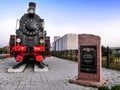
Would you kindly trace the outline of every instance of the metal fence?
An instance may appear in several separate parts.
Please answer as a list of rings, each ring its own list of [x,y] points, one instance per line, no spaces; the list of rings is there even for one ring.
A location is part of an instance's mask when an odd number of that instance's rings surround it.
[[[117,54],[110,53],[110,49],[111,48],[107,47],[107,53],[106,51],[107,54],[103,56],[102,57],[102,66],[108,68],[115,69],[116,70],[120,70],[120,56],[116,55]]]
[[[115,69],[116,70],[120,70],[120,56],[115,56],[115,55],[110,53],[109,51],[109,47],[107,47],[107,53],[106,51],[107,54],[103,56],[102,57],[102,66],[108,68]],[[53,56],[65,59],[73,60],[74,61],[78,61],[78,50],[66,50],[64,51],[52,51],[51,54]]]
[[[67,59],[75,61],[79,60],[78,59],[78,50],[66,50],[64,51],[52,51],[51,54],[53,56],[59,57],[60,58]]]

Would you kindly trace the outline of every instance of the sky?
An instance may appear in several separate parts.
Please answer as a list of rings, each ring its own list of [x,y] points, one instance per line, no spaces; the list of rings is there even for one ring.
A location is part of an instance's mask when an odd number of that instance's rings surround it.
[[[116,47],[120,47],[120,0],[0,0],[0,46],[5,46],[9,42],[9,38],[11,34],[15,34],[16,20],[21,18],[22,15],[27,12],[29,2],[35,2],[37,5],[36,9],[36,13],[42,18],[45,20],[45,30],[47,31],[47,35],[50,36],[51,40],[52,43],[54,39],[54,36],[62,36],[68,33],[72,33],[81,34],[85,33],[88,34],[93,34],[97,35],[101,37],[101,44],[105,46]]]

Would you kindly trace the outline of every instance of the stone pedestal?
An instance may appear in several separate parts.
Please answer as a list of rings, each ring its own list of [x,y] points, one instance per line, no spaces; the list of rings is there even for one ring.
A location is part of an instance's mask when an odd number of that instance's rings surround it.
[[[69,82],[83,85],[90,86],[94,86],[98,87],[103,85],[105,82],[106,81],[102,79],[101,70],[102,66],[101,68],[102,64],[101,66],[101,38],[99,36],[88,34],[79,34],[78,37],[78,77],[76,77],[72,79],[69,80]]]

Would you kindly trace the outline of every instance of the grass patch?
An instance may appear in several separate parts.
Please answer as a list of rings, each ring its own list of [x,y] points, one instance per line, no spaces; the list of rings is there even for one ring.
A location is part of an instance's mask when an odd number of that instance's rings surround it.
[[[120,85],[115,85],[110,88],[107,86],[102,86],[97,89],[100,90],[120,90]]]

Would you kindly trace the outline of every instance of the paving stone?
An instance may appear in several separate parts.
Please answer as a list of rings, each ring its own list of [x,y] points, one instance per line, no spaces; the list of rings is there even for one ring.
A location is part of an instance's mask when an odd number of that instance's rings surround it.
[[[7,70],[8,68],[12,67],[18,63],[12,58],[1,60],[0,58],[0,90],[97,90],[97,88],[89,87],[84,87],[86,86],[72,84],[68,82],[69,79],[75,77],[77,75],[78,65],[76,62],[66,60],[57,58],[55,57],[52,57],[45,59],[45,64],[48,64],[48,71],[46,72],[34,72],[33,66],[29,66],[23,71],[25,72],[19,73],[8,73]],[[120,84],[120,72],[118,71],[107,69],[103,68],[103,76],[104,78],[108,78],[108,82],[107,80],[106,84],[111,86],[115,84]],[[114,82],[113,80],[114,78]]]

